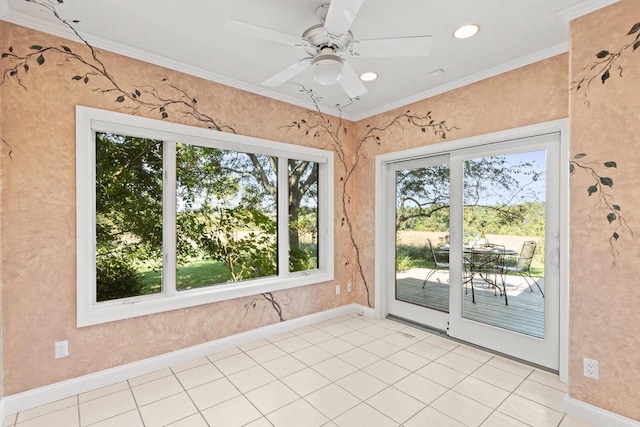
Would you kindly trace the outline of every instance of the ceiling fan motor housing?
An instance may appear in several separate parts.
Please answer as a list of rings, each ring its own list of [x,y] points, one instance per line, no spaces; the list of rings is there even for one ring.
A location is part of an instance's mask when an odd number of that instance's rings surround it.
[[[315,56],[321,52],[324,48],[328,47],[332,48],[335,52],[345,52],[353,40],[353,36],[350,31],[341,35],[333,35],[328,33],[322,23],[311,27],[302,33],[302,39],[308,40],[311,45],[306,49],[308,53]]]

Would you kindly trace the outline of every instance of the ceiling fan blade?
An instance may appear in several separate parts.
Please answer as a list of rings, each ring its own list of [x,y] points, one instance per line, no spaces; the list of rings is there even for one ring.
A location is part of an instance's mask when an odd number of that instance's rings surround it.
[[[343,73],[342,77],[339,81],[340,85],[350,98],[355,98],[368,92],[364,85],[360,80],[358,76],[351,66],[346,62],[344,62],[343,67]]]
[[[287,45],[300,46],[304,44],[305,40],[300,37],[293,36],[291,35],[251,24],[231,19],[227,19],[224,25],[224,29],[227,31],[234,32],[247,35],[252,37],[264,39]]]
[[[340,36],[346,34],[349,30],[364,0],[332,0],[325,20],[324,27],[329,34],[336,36]]]
[[[286,82],[295,76],[301,73],[310,67],[312,63],[312,58],[305,58],[295,63],[268,79],[261,83],[263,86],[276,87]]]
[[[380,39],[362,40],[354,42],[354,46],[352,54],[356,56],[369,57],[416,57],[427,56],[430,52],[433,40],[433,36],[419,36],[415,37],[393,38]]]

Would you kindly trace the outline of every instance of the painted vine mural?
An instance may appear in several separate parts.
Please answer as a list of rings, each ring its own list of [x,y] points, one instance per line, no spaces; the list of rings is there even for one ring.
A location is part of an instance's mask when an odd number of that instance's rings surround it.
[[[623,76],[623,66],[619,64],[620,59],[627,55],[636,51],[640,46],[640,22],[636,22],[631,28],[626,35],[633,39],[633,41],[628,41],[616,50],[612,51],[605,49],[601,49],[594,55],[596,59],[585,66],[582,70],[584,75],[578,80],[571,83],[571,88],[577,92],[582,90],[585,97],[585,102],[587,102],[587,92],[591,85],[595,81],[600,81],[603,85],[611,78],[612,74],[617,74],[621,79]]]
[[[83,49],[59,46],[30,45],[25,52],[19,52],[10,45],[2,54],[3,69],[0,86],[12,82],[28,92],[27,79],[37,68],[53,63],[59,66],[73,66],[75,73],[69,78],[81,87],[112,99],[118,110],[135,115],[147,115],[161,119],[169,119],[176,115],[192,120],[205,127],[218,131],[236,133],[235,129],[220,118],[200,108],[197,97],[164,77],[156,86],[146,83],[126,88],[109,69],[102,56],[76,29],[77,20],[67,20],[60,16],[56,8],[64,0],[25,0],[50,13],[70,30],[83,45]],[[414,114],[409,111],[403,112],[381,126],[368,126],[364,136],[357,140],[353,157],[349,156],[346,139],[348,132],[340,114],[353,102],[337,107],[340,112],[337,122],[320,111],[319,100],[311,90],[301,88],[309,97],[315,108],[308,117],[283,126],[287,129],[299,129],[316,138],[327,135],[337,156],[340,169],[342,226],[350,241],[354,252],[353,258],[345,259],[345,265],[352,265],[366,290],[367,304],[371,307],[370,287],[362,265],[362,246],[356,239],[349,186],[364,155],[363,150],[368,143],[381,144],[383,134],[392,128],[409,126],[420,130],[423,134],[432,133],[442,140],[452,128],[443,120],[436,121],[431,114]],[[185,232],[183,250],[178,249],[178,256],[187,257],[194,254],[188,247],[198,244],[208,256],[225,262],[233,279],[241,280],[252,276],[243,275],[257,264],[260,274],[273,274],[268,260],[274,258],[275,248],[264,236],[251,233],[244,239],[225,239],[206,231],[224,224],[220,221],[208,225],[190,215],[184,215],[185,230],[196,230],[190,233]],[[116,162],[115,176],[121,176],[124,170],[140,179],[141,187],[148,184],[148,170],[158,163],[158,143],[140,138],[128,138],[118,135],[101,134],[102,141],[112,152],[124,153],[123,142],[137,152],[124,157],[120,165]],[[120,253],[103,270],[98,265],[98,274],[102,273],[106,283],[104,293],[98,288],[98,301],[129,296],[129,284],[123,287],[119,280],[124,276],[132,283],[137,281],[137,276]],[[317,184],[317,165],[303,162],[292,167],[296,168],[295,179],[289,181],[290,192],[300,207],[307,191],[313,192],[314,177]],[[272,195],[276,188],[269,172],[273,170],[272,159],[247,154],[249,162],[257,172],[254,177],[256,185]],[[274,228],[273,221],[259,212],[235,209],[233,213],[225,216],[232,222],[237,218],[248,217],[245,225],[266,233]],[[281,322],[285,320],[281,304],[272,293],[263,293],[244,306],[255,309],[259,303],[272,307]],[[300,248],[292,254],[292,268],[313,268],[313,259],[306,250]],[[156,200],[146,201],[145,212],[154,212],[161,194],[156,188]],[[128,221],[142,236],[146,225],[132,218]],[[201,188],[196,174],[183,179],[195,188]],[[199,153],[186,150],[183,155],[185,162],[196,159]],[[109,187],[104,194],[105,199],[114,199],[113,194],[123,189]],[[297,245],[301,225],[289,236]],[[249,250],[251,257],[238,257],[234,250]],[[98,220],[97,229],[98,238],[105,227]],[[10,159],[13,151],[9,142],[4,140]],[[185,197],[184,204],[194,204],[193,197]],[[139,162],[136,170],[133,160],[147,159],[145,164]],[[261,251],[256,255],[256,242],[262,242]],[[247,198],[257,204],[260,198],[254,195]],[[211,169],[212,165],[205,162],[202,167]],[[227,169],[231,170],[239,164],[229,164]],[[224,183],[217,182],[217,188],[224,188]],[[97,194],[98,205],[102,194]],[[134,252],[141,248],[127,249]]]
[[[609,244],[614,266],[620,253],[617,245],[618,241],[626,234],[633,238],[635,237],[623,214],[620,204],[616,203],[612,191],[614,182],[607,171],[618,168],[617,162],[612,160],[606,161],[592,159],[585,153],[579,153],[574,156],[570,163],[570,173],[573,175],[579,171],[583,172],[591,181],[586,190],[588,197],[594,197],[595,201],[592,210],[588,213],[591,220],[593,215],[604,216],[609,225],[615,227],[609,238]],[[614,75],[623,78],[624,67],[620,64],[620,60],[631,54],[635,53],[640,47],[640,22],[635,22],[626,34],[629,39],[618,48],[613,50],[602,49],[594,54],[595,59],[582,68],[582,78],[571,83],[571,91],[583,93],[585,105],[591,107],[588,94],[593,82],[598,81],[603,85]]]
[[[197,95],[187,91],[165,78],[160,80],[157,87],[147,83],[125,88],[110,70],[98,50],[86,41],[73,25],[79,22],[60,17],[52,0],[24,0],[42,8],[53,15],[73,32],[85,48],[76,50],[64,45],[56,46],[30,45],[26,52],[18,52],[11,45],[2,54],[3,70],[0,86],[12,81],[27,91],[27,77],[37,68],[52,63],[58,66],[74,65],[75,73],[69,78],[81,87],[112,99],[118,110],[136,115],[142,114],[167,119],[178,116],[195,121],[202,126],[218,131],[236,133],[235,129],[220,118],[200,108]],[[355,213],[351,204],[351,187],[355,174],[366,156],[366,147],[371,144],[380,145],[392,129],[413,129],[424,135],[433,135],[439,140],[445,140],[450,132],[458,128],[432,116],[432,111],[423,114],[405,110],[379,125],[366,125],[362,134],[353,141],[341,113],[357,99],[336,107],[340,113],[337,118],[325,115],[319,107],[320,98],[310,89],[301,86],[299,90],[308,96],[314,107],[303,117],[284,125],[284,130],[300,132],[301,136],[327,139],[336,156],[339,179],[340,225],[351,246],[352,254],[345,256],[344,265],[352,267],[359,283],[365,289],[367,305],[372,308],[371,285],[363,263],[363,245],[356,232]],[[615,227],[608,239],[614,263],[619,253],[616,244],[626,233],[633,237],[633,233],[611,191],[615,183],[607,172],[618,167],[615,161],[590,160],[586,153],[574,155],[570,163],[570,174],[582,172],[594,181],[587,187],[587,196],[595,199],[594,208],[590,215],[604,215],[608,224]],[[203,224],[186,217],[185,222],[194,232],[185,236],[188,241],[200,243],[210,257],[225,262],[235,281],[251,277],[244,275],[247,262],[256,264],[255,251],[251,259],[238,259],[230,256],[234,250],[262,241],[260,274],[270,274],[269,259],[273,258],[276,249],[264,237],[261,241],[251,234],[245,241],[237,240],[235,249],[221,243],[231,241],[207,234],[206,230],[222,224]],[[617,62],[621,56],[640,47],[640,22],[627,33],[635,39],[614,52],[602,50],[595,55],[597,60],[585,67],[586,75],[571,88],[576,91],[586,91],[597,78],[604,84],[610,77],[614,68],[622,77],[622,66]],[[294,182],[289,183],[291,194],[298,194],[297,204],[301,206],[303,196],[314,186],[313,164],[302,164]],[[249,162],[258,171],[256,181],[267,193],[274,191],[273,180],[268,177],[269,160],[249,156]],[[280,321],[285,320],[282,303],[271,293],[264,293],[250,301],[245,307],[255,309],[259,303],[272,308]],[[246,223],[266,233],[274,226],[267,217],[248,210],[233,212],[239,216],[248,218]],[[301,248],[295,259],[302,269],[313,268],[311,256]],[[121,272],[130,273],[119,258],[114,266]],[[3,143],[8,149],[8,155],[12,160],[13,148],[10,142],[3,139]],[[297,231],[289,237],[298,244]],[[187,161],[198,153],[185,153]],[[148,149],[144,155],[154,156],[153,149]],[[191,255],[186,244],[183,256]],[[254,193],[253,202],[258,199]],[[64,0],[56,0],[58,5]]]
[[[355,270],[358,278],[365,290],[368,306],[372,308],[371,297],[371,284],[367,278],[362,259],[362,245],[358,240],[356,236],[354,213],[351,206],[351,197],[349,187],[359,166],[364,159],[366,146],[372,144],[381,145],[384,135],[394,128],[411,128],[419,130],[423,134],[432,134],[441,140],[445,140],[448,133],[457,128],[448,124],[445,120],[437,120],[433,118],[431,110],[425,114],[417,114],[407,109],[389,120],[377,126],[366,125],[363,135],[358,137],[353,147],[352,159],[350,159],[347,151],[349,148],[344,140],[349,132],[340,114],[338,123],[334,123],[331,118],[321,112],[319,105],[320,98],[311,90],[300,86],[300,91],[308,95],[315,108],[309,112],[306,118],[302,118],[285,125],[286,129],[299,131],[305,136],[316,138],[323,136],[328,136],[330,140],[338,161],[340,190],[341,198],[340,202],[342,217],[340,221],[341,228],[345,229],[353,250],[353,256],[344,260],[345,265],[351,265]],[[347,104],[343,106],[337,105],[336,108],[341,112],[351,104]]]

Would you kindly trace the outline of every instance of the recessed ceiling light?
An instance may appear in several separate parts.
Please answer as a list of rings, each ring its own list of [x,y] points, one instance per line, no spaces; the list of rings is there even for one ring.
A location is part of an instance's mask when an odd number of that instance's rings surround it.
[[[360,75],[360,79],[363,81],[372,81],[378,78],[378,74],[374,72],[366,72]]]
[[[457,29],[453,34],[455,38],[462,39],[468,38],[474,35],[478,32],[480,28],[479,26],[474,24],[469,24],[471,25],[465,25]]]

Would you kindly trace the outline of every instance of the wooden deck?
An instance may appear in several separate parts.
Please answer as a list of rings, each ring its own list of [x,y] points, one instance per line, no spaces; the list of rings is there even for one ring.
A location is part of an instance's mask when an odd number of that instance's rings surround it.
[[[472,302],[471,288],[467,293],[463,292],[463,318],[472,320],[540,338],[544,338],[544,299],[534,284],[532,293],[522,277],[516,276],[507,276],[507,291],[509,306],[505,305],[505,299],[481,279],[474,282],[476,304]],[[432,276],[423,290],[422,285],[427,270],[415,269],[403,274],[398,274],[396,295],[398,300],[442,311],[448,312],[449,300],[448,272],[438,272]],[[539,279],[540,285],[544,291],[543,279]]]

